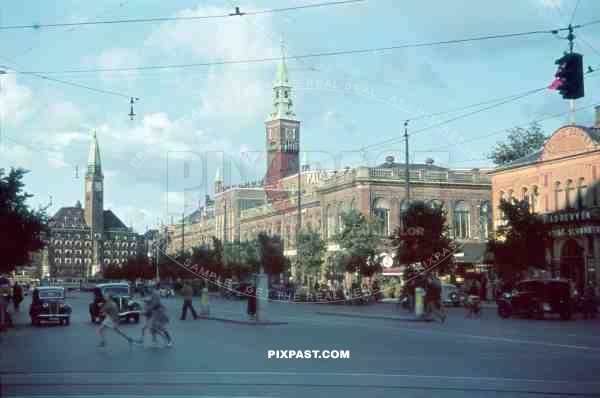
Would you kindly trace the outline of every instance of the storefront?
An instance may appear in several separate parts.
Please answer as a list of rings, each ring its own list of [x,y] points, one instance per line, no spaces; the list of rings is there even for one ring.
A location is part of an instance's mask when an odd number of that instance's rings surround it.
[[[553,276],[570,279],[574,281],[578,290],[582,291],[587,284],[598,285],[598,261],[600,257],[600,206],[587,209],[564,211],[544,214],[540,216],[548,228],[549,241],[546,256],[550,263]]]

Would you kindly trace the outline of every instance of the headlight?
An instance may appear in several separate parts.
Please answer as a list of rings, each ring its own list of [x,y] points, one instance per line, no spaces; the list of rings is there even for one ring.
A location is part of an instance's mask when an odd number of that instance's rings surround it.
[[[503,297],[506,299],[510,299],[512,296],[512,294],[507,292],[503,294]]]
[[[550,311],[551,309],[551,307],[549,303],[543,303],[543,310],[546,311]]]
[[[42,306],[44,308],[48,308],[49,307],[48,303],[43,303]]]

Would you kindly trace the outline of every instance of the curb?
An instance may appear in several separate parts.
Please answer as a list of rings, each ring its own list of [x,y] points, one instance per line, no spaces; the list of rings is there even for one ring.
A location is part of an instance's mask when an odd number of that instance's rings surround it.
[[[317,315],[335,316],[355,318],[372,319],[378,319],[399,321],[416,322],[431,322],[434,320],[430,319],[413,317],[399,317],[385,316],[369,315],[346,313],[322,312],[316,312]]]
[[[285,325],[289,322],[277,321],[261,321],[241,320],[237,320],[228,318],[224,318],[211,316],[198,316],[198,319],[207,320],[211,320],[229,323],[238,324],[257,326],[264,326]]]

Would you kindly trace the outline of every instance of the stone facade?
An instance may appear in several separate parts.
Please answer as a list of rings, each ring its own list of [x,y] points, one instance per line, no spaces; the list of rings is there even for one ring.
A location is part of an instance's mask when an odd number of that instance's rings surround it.
[[[143,238],[125,225],[112,211],[103,209],[103,178],[100,160],[100,151],[95,133],[91,143],[85,185],[85,209],[79,201],[72,207],[61,207],[49,222],[50,231],[48,237],[47,254],[49,275],[42,275],[54,278],[85,278],[97,275],[105,267],[112,264],[120,266],[127,262],[128,258],[144,252],[145,248]]]
[[[562,276],[575,280],[581,289],[586,282],[598,283],[598,276],[595,271],[600,259],[600,235],[598,229],[600,218],[596,218],[600,203],[600,107],[596,108],[598,118],[595,127],[565,126],[558,129],[554,133],[540,150],[508,165],[497,169],[492,174],[494,222],[497,226],[504,222],[498,208],[501,199],[515,198],[528,201],[534,212],[540,214],[546,224],[551,238],[546,254],[547,262],[555,276]]]

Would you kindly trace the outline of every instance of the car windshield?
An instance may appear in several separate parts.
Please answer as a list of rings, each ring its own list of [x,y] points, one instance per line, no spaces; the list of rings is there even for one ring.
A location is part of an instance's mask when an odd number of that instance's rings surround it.
[[[62,289],[53,289],[49,290],[40,290],[39,293],[39,297],[42,299],[58,298],[62,298],[64,297],[64,293]]]
[[[124,286],[109,286],[111,287],[107,287],[103,288],[103,294],[111,293],[111,295],[116,296],[128,296],[129,294],[129,288]]]

